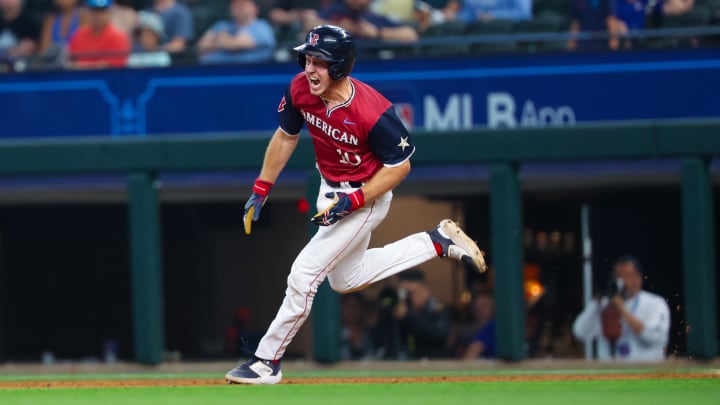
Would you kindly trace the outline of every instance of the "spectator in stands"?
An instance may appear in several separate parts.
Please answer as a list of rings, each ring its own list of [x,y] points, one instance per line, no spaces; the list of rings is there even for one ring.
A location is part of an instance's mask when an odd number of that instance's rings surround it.
[[[46,15],[43,21],[38,49],[38,53],[42,55],[46,54],[49,50],[59,48],[66,49],[69,41],[80,26],[86,24],[89,19],[89,13],[87,9],[78,5],[78,0],[54,0],[55,11]]]
[[[131,37],[138,23],[138,15],[134,8],[128,4],[128,0],[114,0],[114,4],[110,8],[111,19],[116,26],[126,32]]]
[[[425,0],[423,1],[415,1],[415,15],[414,17],[417,29],[421,33],[426,31],[428,27],[457,20],[457,13],[461,7],[461,0]]]
[[[477,21],[487,21],[495,19],[519,21],[532,19],[532,0],[463,0],[462,8],[457,12],[457,20],[469,23]]]
[[[23,5],[21,0],[0,0],[0,59],[5,62],[11,63],[16,60],[27,57],[34,53],[37,47],[40,31],[39,24],[29,15],[23,9]]]
[[[473,296],[472,303],[472,309],[479,326],[468,346],[464,354],[464,359],[491,358],[496,357],[495,332],[494,303],[494,299],[492,295],[489,291],[479,291]]]
[[[88,24],[80,27],[69,42],[69,51],[71,58],[68,67],[81,69],[115,67],[122,67],[126,65],[126,61],[131,48],[131,43],[128,35],[111,21],[110,8],[113,2],[112,0],[87,0],[87,6],[90,10],[90,18]]]
[[[344,360],[358,360],[370,358],[374,353],[371,335],[369,331],[370,320],[367,311],[368,305],[366,297],[359,291],[341,295],[341,323],[342,327],[341,358]]]
[[[209,64],[236,63],[257,63],[271,61],[276,43],[273,29],[266,20],[258,18],[259,10],[255,0],[230,0],[230,11],[234,21],[221,21],[213,25],[200,39],[197,44],[197,48],[200,55],[200,63]]]
[[[405,24],[414,24],[415,0],[372,0],[370,9],[377,14],[391,19],[391,20]]]
[[[177,53],[185,51],[189,43],[193,39],[194,25],[193,15],[188,7],[173,0],[153,0],[153,7],[148,11],[153,11],[159,14],[162,20],[166,36],[166,40],[163,44],[163,48],[170,53]]]
[[[632,40],[628,39],[620,40],[616,37],[626,35],[632,31],[641,30],[645,28],[646,24],[646,20],[648,16],[656,17],[662,15],[680,15],[690,10],[694,4],[694,0],[612,0],[611,7],[610,30],[613,35],[611,42],[611,49],[627,49],[632,48]]]
[[[581,32],[592,33],[609,33],[611,24],[610,3],[614,0],[574,0],[572,4],[572,21],[570,29],[571,33],[577,33]],[[599,49],[608,49],[611,45],[608,38],[596,39],[589,39],[578,41],[575,37],[571,37],[567,44],[567,49],[571,51],[578,49],[586,50]],[[616,45],[616,40],[612,43]]]
[[[412,358],[416,359],[449,357],[448,342],[451,324],[450,317],[450,311],[432,295],[423,272],[418,269],[411,269],[399,274],[399,285],[397,291],[392,294],[385,291],[380,295],[383,302],[378,324],[379,345],[385,349],[385,358],[397,359]]]
[[[358,39],[366,39],[388,41],[411,42],[417,41],[418,37],[417,31],[412,26],[399,23],[371,11],[370,6],[372,0],[343,0],[342,2],[334,3],[319,12],[319,20],[312,23],[312,25],[329,24],[337,25],[349,31]]]
[[[138,14],[138,24],[133,32],[134,46],[133,53],[128,57],[128,67],[164,67],[171,65],[171,58],[168,52],[163,49],[160,45],[165,36],[161,18],[157,14],[141,10]]]
[[[268,18],[271,24],[279,29],[290,31],[296,33],[301,37],[314,26],[313,23],[317,22],[318,16],[316,11],[324,8],[331,4],[333,0],[276,0],[269,9]],[[291,38],[295,40],[299,38]]]

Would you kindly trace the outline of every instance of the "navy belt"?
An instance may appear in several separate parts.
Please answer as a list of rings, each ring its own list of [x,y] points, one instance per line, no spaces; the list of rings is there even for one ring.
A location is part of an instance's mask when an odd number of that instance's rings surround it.
[[[357,181],[349,181],[339,182],[333,181],[323,177],[323,178],[327,185],[333,188],[348,188],[346,187],[354,188],[358,188],[362,187],[365,183]]]

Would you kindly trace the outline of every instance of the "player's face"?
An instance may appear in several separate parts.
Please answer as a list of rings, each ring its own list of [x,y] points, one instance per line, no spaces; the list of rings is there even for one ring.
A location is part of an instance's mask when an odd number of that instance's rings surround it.
[[[329,76],[328,71],[328,63],[322,60],[308,55],[306,56],[305,71],[306,76],[309,82],[310,92],[312,95],[321,96],[327,93],[329,89],[333,86],[334,82]]]

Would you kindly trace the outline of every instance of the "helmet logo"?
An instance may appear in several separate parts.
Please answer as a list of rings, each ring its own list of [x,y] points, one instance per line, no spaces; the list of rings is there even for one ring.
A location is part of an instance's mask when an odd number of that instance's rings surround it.
[[[319,34],[315,33],[311,33],[310,37],[308,40],[309,45],[314,46],[316,46],[319,40]]]

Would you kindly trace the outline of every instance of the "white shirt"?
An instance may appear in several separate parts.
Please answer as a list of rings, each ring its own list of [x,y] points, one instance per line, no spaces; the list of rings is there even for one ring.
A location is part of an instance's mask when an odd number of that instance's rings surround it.
[[[632,361],[661,361],[665,358],[664,351],[669,339],[670,317],[669,306],[661,296],[644,291],[640,291],[636,296],[625,301],[625,308],[644,324],[644,328],[640,334],[635,334],[624,318],[621,320],[622,326],[622,332],[616,343],[615,357],[612,356],[611,345],[602,333],[601,310],[607,306],[609,302],[608,298],[602,298],[600,303],[593,299],[578,316],[573,324],[572,330],[575,337],[583,341],[591,341],[598,338],[598,359],[603,360],[613,359]]]
[[[128,56],[127,66],[135,68],[148,67],[165,67],[171,65],[171,57],[166,51],[158,51],[154,52],[134,52]]]

